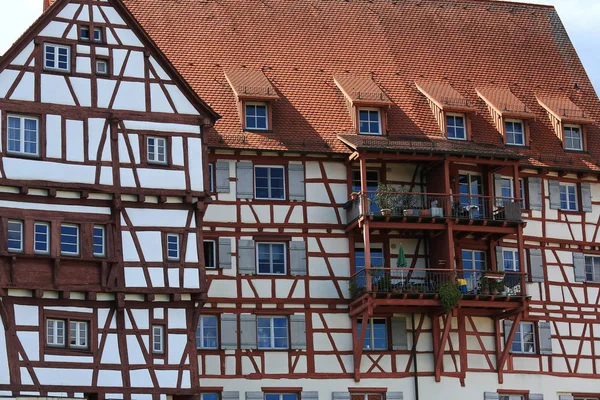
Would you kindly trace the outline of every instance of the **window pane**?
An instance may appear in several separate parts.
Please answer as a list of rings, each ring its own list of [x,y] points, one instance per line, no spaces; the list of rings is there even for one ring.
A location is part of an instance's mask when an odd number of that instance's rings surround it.
[[[61,225],[61,253],[72,254],[79,254],[79,227],[72,225]]]
[[[23,221],[8,221],[8,249],[11,251],[23,251]]]
[[[49,250],[49,225],[47,224],[36,223],[34,227],[34,251],[41,253],[47,253]]]
[[[204,241],[204,255],[205,267],[208,268],[216,268],[215,251],[215,242],[213,241]]]
[[[100,226],[95,226],[93,230],[93,251],[94,255],[99,256],[105,256],[105,228]]]

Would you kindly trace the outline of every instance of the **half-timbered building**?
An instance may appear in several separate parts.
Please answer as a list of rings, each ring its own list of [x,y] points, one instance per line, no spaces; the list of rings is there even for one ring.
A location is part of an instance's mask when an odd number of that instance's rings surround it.
[[[207,400],[389,400],[435,398],[501,400],[600,400],[600,319],[600,102],[553,7],[487,0],[225,0],[57,0],[0,61],[2,241],[1,315],[5,349],[0,346],[0,389],[3,396],[176,400],[183,396]],[[40,254],[46,236],[49,251]]]

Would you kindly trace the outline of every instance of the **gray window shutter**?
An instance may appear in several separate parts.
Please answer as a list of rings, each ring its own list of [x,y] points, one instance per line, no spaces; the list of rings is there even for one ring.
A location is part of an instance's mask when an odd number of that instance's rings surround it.
[[[253,170],[253,166],[252,162],[245,162],[237,162],[236,167],[236,184],[237,198],[248,199],[252,199],[254,196],[254,187]]]
[[[241,238],[238,242],[238,247],[237,251],[238,255],[238,270],[240,274],[254,274],[256,270],[255,242],[252,240],[241,240]]]
[[[572,253],[573,255],[573,261],[574,269],[575,281],[580,282],[585,282],[586,280],[585,262],[584,255],[583,253]]]
[[[385,396],[385,399],[388,400],[403,400],[403,392],[387,392]]]
[[[504,343],[506,347],[511,329],[513,325],[513,322],[509,320],[503,320],[503,327]]]
[[[318,400],[318,392],[316,391],[302,391],[301,394],[300,399],[303,400]]]
[[[240,317],[240,334],[241,342],[240,349],[257,349],[257,326],[256,315],[248,314],[242,314]]]
[[[533,282],[544,282],[544,267],[542,253],[542,249],[529,249],[531,280]]]
[[[290,341],[292,349],[306,349],[307,344],[306,335],[306,326],[305,315],[304,314],[300,315],[290,315],[290,333],[291,339]]]
[[[246,392],[246,400],[263,400],[263,392],[259,391],[257,392]]]
[[[221,349],[237,349],[237,318],[235,314],[221,314],[220,318],[221,320],[220,326],[221,340]]]
[[[539,338],[540,348],[540,354],[552,354],[551,326],[549,322],[539,322],[538,325]]]
[[[394,317],[391,320],[392,347],[393,350],[408,350],[407,332],[406,323],[406,318]]]
[[[494,189],[495,197],[498,197],[497,198],[502,196],[502,175],[498,174],[493,174],[494,185]],[[496,199],[495,204],[496,202],[496,206],[501,206],[503,203],[503,199]]]
[[[218,242],[219,246],[219,254],[218,252],[219,260],[219,268],[224,269],[232,269],[231,242],[231,238],[219,238]]]
[[[582,208],[584,212],[592,212],[592,204],[591,191],[591,187],[590,183],[581,183]]]
[[[496,246],[495,250],[496,252],[496,267],[497,271],[504,271],[503,246]]]
[[[225,391],[221,392],[221,400],[239,400],[239,392],[237,391]]]
[[[304,166],[301,164],[289,164],[288,166],[289,186],[289,199],[301,201],[305,200],[305,189]]]
[[[543,210],[542,187],[542,179],[538,177],[528,177],[529,201],[529,208],[532,210]]]
[[[543,400],[544,398],[543,394],[538,394],[530,393],[528,396],[528,400]]]
[[[290,247],[290,271],[291,275],[302,276],[307,275],[306,247],[306,246],[304,241],[291,241],[289,245]]]
[[[350,393],[348,392],[332,392],[332,400],[350,400]]]
[[[559,395],[559,400],[574,400],[574,397],[570,395]]]
[[[557,209],[557,210],[561,208],[560,195],[560,186],[558,181],[556,180],[550,180],[548,181],[550,200],[550,208],[553,209]]]
[[[230,169],[229,171],[230,166],[229,162],[225,161],[218,161],[215,165],[216,192],[221,193],[230,193],[230,179],[229,181]]]
[[[499,394],[494,392],[485,392],[484,395],[484,400],[499,400]]]

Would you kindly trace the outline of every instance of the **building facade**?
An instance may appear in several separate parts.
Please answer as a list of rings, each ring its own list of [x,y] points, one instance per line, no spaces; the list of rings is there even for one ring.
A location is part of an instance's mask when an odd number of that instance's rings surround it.
[[[553,7],[476,0],[338,1],[57,0],[0,61],[2,264],[0,279],[0,396],[129,399],[272,400],[407,400],[439,397],[493,400],[600,400],[599,374],[600,230],[600,103]]]

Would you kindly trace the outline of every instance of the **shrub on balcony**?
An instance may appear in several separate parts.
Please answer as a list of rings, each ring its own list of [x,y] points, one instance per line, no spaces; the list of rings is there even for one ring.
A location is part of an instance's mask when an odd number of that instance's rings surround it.
[[[458,285],[448,282],[446,282],[440,287],[439,292],[440,300],[445,310],[448,311],[457,306],[459,302],[462,297],[462,293],[457,286]]]

